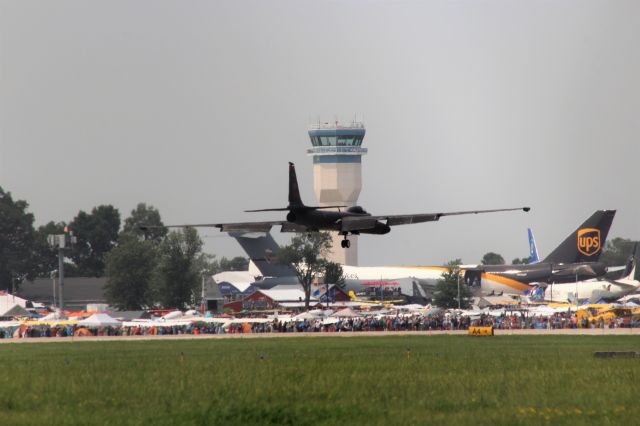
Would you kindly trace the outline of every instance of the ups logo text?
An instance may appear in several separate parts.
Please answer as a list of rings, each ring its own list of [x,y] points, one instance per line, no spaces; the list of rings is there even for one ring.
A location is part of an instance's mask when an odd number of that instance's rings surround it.
[[[587,256],[592,256],[600,251],[601,245],[600,230],[595,228],[585,228],[579,230],[577,234],[577,243],[579,252]]]

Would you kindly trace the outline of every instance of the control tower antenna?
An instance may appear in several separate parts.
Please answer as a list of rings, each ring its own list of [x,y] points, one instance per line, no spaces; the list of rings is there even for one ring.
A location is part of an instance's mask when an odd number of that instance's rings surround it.
[[[336,119],[334,123],[322,123],[319,119],[317,124],[309,127],[308,133],[313,147],[307,150],[308,155],[313,157],[314,181],[314,188],[317,199],[320,206],[336,205],[355,206],[357,202],[362,186],[361,169],[361,157],[367,153],[367,149],[361,147],[366,131],[363,123],[355,118],[351,124],[342,124]],[[332,232],[333,245],[332,253],[328,256],[328,260],[346,265],[357,265],[357,236],[350,236],[350,249],[341,248],[342,237],[336,232]]]

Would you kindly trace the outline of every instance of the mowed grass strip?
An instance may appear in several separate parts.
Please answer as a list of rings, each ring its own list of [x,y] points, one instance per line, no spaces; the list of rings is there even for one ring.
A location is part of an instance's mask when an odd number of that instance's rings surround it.
[[[393,336],[385,337],[162,341],[94,342],[0,345],[0,425],[42,424],[344,424],[636,424],[640,418],[640,359],[594,359],[593,351],[640,351],[640,339],[634,336],[500,336],[483,339],[465,336]]]

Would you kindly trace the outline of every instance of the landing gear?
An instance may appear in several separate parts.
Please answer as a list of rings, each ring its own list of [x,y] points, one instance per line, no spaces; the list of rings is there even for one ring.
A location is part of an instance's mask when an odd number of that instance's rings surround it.
[[[347,235],[344,235],[344,239],[341,242],[341,247],[344,248],[349,248],[350,246],[350,240],[347,239]]]

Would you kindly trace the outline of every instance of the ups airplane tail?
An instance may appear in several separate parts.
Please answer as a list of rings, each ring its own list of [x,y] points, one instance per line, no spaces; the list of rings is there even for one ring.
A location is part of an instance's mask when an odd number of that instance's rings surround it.
[[[294,164],[295,163],[289,162],[289,183],[288,206],[283,208],[274,208],[251,210],[245,210],[245,212],[255,212],[278,211],[307,210],[311,210],[326,209],[348,207],[343,205],[329,206],[307,206],[302,202],[299,190],[299,187]]]
[[[595,262],[599,260],[601,254],[610,228],[616,212],[615,210],[598,210],[573,232],[550,254],[542,261],[546,263],[570,263]]]

